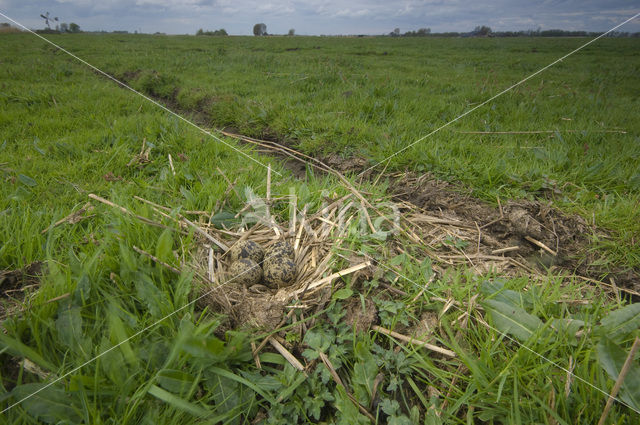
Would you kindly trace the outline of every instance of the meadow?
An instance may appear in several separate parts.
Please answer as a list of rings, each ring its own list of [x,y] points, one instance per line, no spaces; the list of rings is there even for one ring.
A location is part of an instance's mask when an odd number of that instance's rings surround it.
[[[625,292],[614,287],[621,274],[636,276],[640,261],[639,220],[640,167],[639,132],[640,42],[630,39],[603,39],[380,165],[362,180],[359,173],[580,45],[587,39],[426,39],[275,37],[258,38],[87,34],[48,36],[76,55],[203,126],[276,142],[317,159],[355,165],[344,179],[306,167],[302,176],[293,174],[274,154],[227,137],[223,145],[28,33],[0,35],[0,282],[3,292],[0,314],[0,406],[5,423],[372,423],[534,423],[596,423],[638,331],[640,311]],[[369,275],[343,277],[315,308],[290,314],[276,329],[230,328],[225,313],[191,302],[202,280],[191,265],[199,235],[179,221],[189,211],[208,212],[208,223],[238,227],[233,219],[251,200],[248,193],[284,197],[291,193],[312,212],[351,193],[345,181],[376,202],[394,202],[394,176],[404,173],[450,182],[452,193],[464,193],[496,210],[512,200],[536,202],[579,217],[589,225],[588,243],[573,252],[577,261],[598,263],[590,282],[573,276],[570,269],[535,268],[535,273],[504,273],[498,268],[481,271],[474,260],[447,264],[444,254],[471,255],[476,242],[457,234],[424,247],[409,232],[365,234],[358,223],[347,229],[329,273],[350,266],[349,255],[375,259],[378,268]],[[608,417],[608,423],[634,423],[640,406],[640,369],[634,364]],[[429,341],[456,353],[451,359],[379,331],[384,328],[404,334],[421,327]],[[270,336],[277,337],[306,368],[299,372],[281,352],[267,347],[253,357],[254,347]],[[376,311],[365,330],[345,318],[353,310]],[[274,203],[273,214],[284,223],[292,213],[289,203]],[[97,202],[89,194],[99,195],[135,214]],[[245,157],[273,166],[272,184],[267,188],[265,167]],[[168,207],[164,216],[134,196]],[[87,205],[73,220],[56,223]],[[370,212],[376,227],[384,222]],[[13,405],[38,389],[39,394]],[[476,226],[490,221],[478,216]]]

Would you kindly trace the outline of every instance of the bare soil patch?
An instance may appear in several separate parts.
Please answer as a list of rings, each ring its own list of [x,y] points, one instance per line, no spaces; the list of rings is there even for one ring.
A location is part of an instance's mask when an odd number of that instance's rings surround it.
[[[583,276],[595,280],[604,280],[609,284],[612,278],[615,285],[640,293],[640,274],[639,270],[617,268],[607,269],[596,265],[597,254],[589,250],[592,235],[603,237],[609,236],[605,230],[591,226],[581,216],[564,214],[549,203],[529,200],[510,200],[496,207],[472,196],[471,191],[437,179],[427,174],[419,175],[408,173],[391,175],[391,190],[395,199],[403,200],[429,213],[441,218],[461,221],[478,229],[479,241],[475,250],[486,256],[497,254],[520,259],[543,272],[547,269],[552,268]],[[534,242],[541,242],[544,247]]]
[[[27,290],[39,285],[41,276],[43,272],[43,263],[37,261],[18,269],[10,270],[0,270],[0,321],[17,310],[19,310],[19,306],[24,299]]]

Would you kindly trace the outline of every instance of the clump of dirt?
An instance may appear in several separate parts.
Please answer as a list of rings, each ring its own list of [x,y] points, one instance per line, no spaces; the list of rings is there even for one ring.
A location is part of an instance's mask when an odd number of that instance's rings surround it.
[[[0,296],[7,296],[8,291],[16,290],[24,286],[29,285],[37,284],[42,273],[43,263],[38,261],[36,261],[22,268],[13,270],[0,270]]]
[[[15,387],[18,382],[20,375],[20,371],[21,367],[19,358],[11,356],[7,354],[0,354],[0,379],[5,389],[9,392]]]
[[[286,303],[281,300],[277,300],[270,297],[246,297],[232,307],[231,313],[235,327],[236,328],[266,329],[271,330],[276,329],[282,318],[286,316],[284,309]]]
[[[7,316],[13,312],[25,297],[25,290],[39,284],[41,276],[43,272],[43,262],[36,261],[22,268],[11,270],[0,270],[0,320],[4,320]]]
[[[408,333],[409,336],[418,339],[422,340],[426,340],[430,336],[434,334],[439,328],[439,324],[440,322],[437,313],[432,311],[425,311],[421,314],[420,321],[415,324]]]
[[[355,156],[347,157],[346,158],[338,154],[333,153],[321,158],[321,161],[333,169],[343,174],[358,173],[367,167],[369,162],[368,160],[362,157]]]
[[[370,329],[372,325],[376,324],[378,320],[377,311],[376,307],[372,300],[368,298],[365,299],[365,305],[363,306],[360,299],[350,298],[346,307],[346,312],[344,320],[350,327],[355,327],[357,333],[361,333],[366,332]]]

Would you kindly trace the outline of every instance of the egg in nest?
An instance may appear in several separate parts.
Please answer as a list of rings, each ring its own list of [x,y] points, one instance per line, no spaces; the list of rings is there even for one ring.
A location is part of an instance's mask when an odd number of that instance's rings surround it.
[[[264,252],[261,246],[255,242],[250,240],[245,240],[237,243],[233,245],[230,249],[228,254],[231,262],[234,262],[240,259],[248,258],[259,264],[263,261],[264,257]]]
[[[287,287],[291,285],[295,282],[297,271],[296,263],[289,257],[285,255],[276,253],[275,255],[267,257],[264,262],[264,283],[271,288],[278,288]]]
[[[236,282],[248,287],[260,283],[263,276],[263,271],[259,264],[250,258],[241,258],[234,262],[233,262],[229,269],[229,275],[230,273],[229,281]]]
[[[282,240],[275,243],[270,247],[267,250],[265,254],[265,258],[274,257],[280,255],[287,257],[293,260],[295,256],[294,250],[290,243],[284,240]]]

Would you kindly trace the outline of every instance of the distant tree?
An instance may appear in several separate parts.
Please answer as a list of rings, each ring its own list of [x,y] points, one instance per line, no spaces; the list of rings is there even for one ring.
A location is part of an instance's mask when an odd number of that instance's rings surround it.
[[[400,36],[400,30],[399,28],[395,28],[390,34],[390,35],[395,37]]]
[[[64,33],[69,32],[69,27],[67,23],[61,23],[60,26],[60,32]]]
[[[77,24],[73,22],[72,21],[69,25],[69,32],[74,33],[80,33],[81,31],[80,26]]]
[[[204,32],[202,28],[201,28],[197,30],[196,35],[199,36],[204,35]]]
[[[430,28],[421,28],[417,31],[417,35],[420,36],[425,36],[430,34],[431,32]]]
[[[257,23],[259,24],[255,24],[253,28],[253,34],[256,36],[262,36],[267,35],[267,28],[265,24],[263,23]]]
[[[294,30],[293,28],[288,31],[288,36],[294,36],[295,34],[295,28]]]
[[[490,27],[482,25],[483,26],[476,26],[474,30],[472,31],[472,35],[479,36],[488,36],[490,35],[492,31]]]

